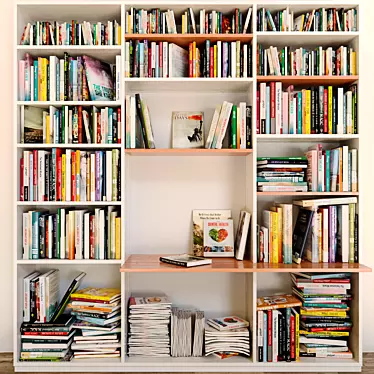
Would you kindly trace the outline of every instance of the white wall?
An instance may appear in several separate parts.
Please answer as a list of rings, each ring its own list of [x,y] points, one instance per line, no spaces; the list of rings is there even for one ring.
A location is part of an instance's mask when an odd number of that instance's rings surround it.
[[[1,297],[0,318],[0,351],[11,351],[12,347],[12,248],[12,189],[18,186],[13,186],[12,167],[12,67],[17,67],[12,59],[13,21],[13,5],[16,0],[2,0],[0,4],[0,22],[1,48],[0,65],[1,79],[0,102],[0,163],[0,210],[0,293]],[[371,206],[374,202],[373,184],[374,182],[372,149],[374,136],[373,114],[374,100],[373,90],[374,84],[374,76],[373,69],[374,59],[372,17],[374,10],[374,2],[370,0],[361,0],[360,4],[361,10],[360,29],[361,33],[360,40],[360,129],[361,139],[359,156],[363,159],[361,174],[361,198],[365,200],[363,223],[364,241],[361,245],[365,254],[359,261],[374,268],[374,252],[371,248],[373,238],[372,234],[374,222]],[[364,339],[364,351],[374,351],[374,342],[372,338],[374,331],[374,320],[372,316],[374,309],[374,299],[372,295],[373,290],[374,274],[363,275],[364,283],[364,309],[363,313]]]

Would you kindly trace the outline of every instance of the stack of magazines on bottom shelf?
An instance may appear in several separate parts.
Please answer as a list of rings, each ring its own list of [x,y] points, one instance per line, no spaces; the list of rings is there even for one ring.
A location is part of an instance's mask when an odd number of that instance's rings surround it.
[[[121,295],[119,289],[92,288],[90,287],[78,291],[72,294],[71,299],[71,303],[67,306],[72,309],[72,314],[76,316],[77,320],[73,326],[78,330],[74,338],[74,342],[71,347],[74,352],[74,358],[78,359],[89,358],[107,358],[120,357],[120,348],[121,344],[120,340],[121,306]]]
[[[352,322],[349,315],[350,309],[348,303],[351,298],[350,292],[351,286],[350,274],[342,273],[337,273],[333,274],[290,274],[294,284],[293,293],[302,300],[302,306],[300,312],[300,357],[337,358],[353,358],[352,353],[349,349],[348,345],[348,341],[352,326]]]
[[[249,322],[242,319],[236,316],[227,316],[229,317],[216,318],[207,320],[207,324],[205,328],[205,355],[207,356],[213,354],[222,359],[238,355],[250,356],[251,352],[250,345],[250,337]]]
[[[74,317],[63,313],[55,322],[47,323],[23,323],[21,327],[21,348],[20,361],[51,361],[55,362],[62,361],[70,361],[72,358],[72,352],[70,348],[73,340],[73,336],[75,332],[73,328]]]
[[[129,323],[130,329],[128,343],[129,348],[128,355],[133,356],[170,357],[170,340],[169,331],[171,311],[171,303],[166,296],[153,296],[151,297],[131,297],[129,301]]]

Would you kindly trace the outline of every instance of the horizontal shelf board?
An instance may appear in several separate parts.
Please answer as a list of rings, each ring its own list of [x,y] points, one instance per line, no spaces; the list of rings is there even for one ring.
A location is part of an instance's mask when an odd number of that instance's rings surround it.
[[[121,45],[115,46],[117,45],[18,45],[16,50],[23,50],[30,51],[35,50],[39,51],[40,50],[53,51],[82,50],[109,50],[107,51],[114,50],[121,51]]]
[[[135,156],[199,156],[203,155],[210,156],[246,156],[252,153],[254,151],[251,149],[208,149],[203,148],[199,149],[126,149],[124,153]]]
[[[162,91],[167,92],[192,92],[197,93],[204,92],[202,93],[213,92],[248,92],[250,86],[253,82],[253,78],[192,78],[184,77],[182,78],[125,78],[125,86],[126,92],[158,92]]]
[[[80,202],[72,201],[39,201],[41,202],[35,201],[18,201],[17,204],[19,206],[73,206],[83,206],[81,207],[90,206],[104,206],[121,205],[121,202],[117,202],[97,201],[98,202],[90,201],[78,201]]]
[[[37,260],[17,260],[17,264],[20,265],[31,265],[29,264],[36,265],[42,264],[61,265],[103,265],[120,264],[123,262],[120,260],[92,260],[94,259],[88,260],[74,260],[44,259],[41,259]]]
[[[162,255],[130,255],[122,266],[120,271],[123,272],[239,272],[250,272],[253,268],[253,264],[250,260],[239,261],[234,258],[212,258],[212,264],[210,265],[199,266],[188,268],[180,266],[162,263],[158,260]]]
[[[17,105],[22,106],[20,105],[31,106],[40,107],[42,108],[51,106],[61,107],[65,105],[66,106],[74,106],[78,105],[85,106],[110,107],[117,107],[121,106],[121,101],[19,101],[18,100]]]
[[[117,148],[121,148],[121,144],[39,144],[41,143],[35,144],[30,144],[18,143],[16,148],[27,149],[35,149],[56,148],[60,148],[87,149],[95,149],[110,148],[108,149]]]
[[[106,371],[104,367],[114,367],[122,364],[120,358],[99,358],[94,359],[74,359],[69,362],[46,362],[42,361],[38,362],[27,362],[17,361],[14,365],[21,368],[28,368],[30,367],[37,368],[36,372],[39,372],[39,368],[48,368],[52,371],[55,370],[51,368],[69,368],[69,371],[74,371],[73,368],[76,367],[80,367],[79,371],[85,367],[89,367],[90,365],[103,367],[103,372]]]
[[[210,42],[223,41],[228,42],[237,41],[241,41],[242,43],[246,43],[251,42],[253,38],[253,34],[125,34],[125,40],[145,40],[159,42],[163,41],[176,44],[180,46],[188,47],[189,43],[194,42],[194,41],[198,44],[202,43],[209,39]]]
[[[342,135],[336,134],[258,134],[255,135],[258,142],[316,142],[314,141],[322,142],[345,141],[355,139],[359,139],[359,134],[340,134]]]
[[[271,76],[257,76],[256,78],[258,83],[265,82],[270,82],[274,81],[281,82],[285,84],[304,85],[337,85],[350,84],[355,82],[359,80],[359,75],[345,76],[279,76],[273,75]]]
[[[333,273],[346,272],[354,273],[365,272],[370,272],[373,270],[366,266],[361,264],[337,263],[313,263],[306,261],[304,261],[299,265],[295,263],[289,264],[279,264],[259,263],[253,264],[254,272],[329,272]]]
[[[294,197],[301,196],[327,196],[325,197],[332,196],[359,196],[359,192],[267,192],[257,191],[257,196],[296,196]]]

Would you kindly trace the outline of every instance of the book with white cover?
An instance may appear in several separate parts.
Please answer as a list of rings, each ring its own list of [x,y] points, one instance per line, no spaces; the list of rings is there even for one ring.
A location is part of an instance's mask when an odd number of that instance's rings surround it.
[[[249,227],[250,223],[251,215],[249,212],[242,210],[240,213],[240,215],[237,229],[235,241],[235,256],[237,260],[243,260],[245,252]]]
[[[173,43],[169,43],[169,57],[168,61],[169,73],[169,78],[173,78],[188,77],[188,51],[181,47]]]
[[[293,201],[293,204],[299,206],[306,208],[307,207],[314,208],[319,206],[332,205],[354,204],[357,203],[357,197],[344,197],[342,198],[329,198],[323,199],[303,200]]]
[[[160,262],[186,267],[191,267],[203,265],[208,265],[212,263],[212,259],[203,258],[205,257],[192,256],[188,254],[182,254],[180,255],[170,256],[166,256],[160,257]]]

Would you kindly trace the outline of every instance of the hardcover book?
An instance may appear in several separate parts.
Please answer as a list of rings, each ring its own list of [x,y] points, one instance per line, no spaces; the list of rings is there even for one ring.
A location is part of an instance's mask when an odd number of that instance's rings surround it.
[[[309,210],[305,209],[300,209],[296,223],[293,233],[293,238],[292,243],[293,247],[292,251],[293,255],[293,261],[300,265],[303,256],[305,247],[308,234],[310,229],[314,211]]]
[[[212,263],[212,259],[207,259],[203,257],[193,256],[186,254],[182,254],[180,255],[170,256],[160,257],[160,261],[165,263],[186,267],[191,267],[203,265],[207,265]]]
[[[223,220],[216,220],[204,219],[204,257],[234,257],[234,244],[233,223],[233,219]]]
[[[204,148],[204,137],[203,112],[172,112],[172,127],[173,131],[172,146],[174,148]]]
[[[239,221],[235,239],[235,256],[237,260],[243,260],[245,252],[247,240],[248,233],[250,225],[251,214],[248,212],[243,210],[240,213]]]
[[[71,298],[73,299],[78,298],[76,299],[98,300],[112,302],[120,297],[121,293],[120,289],[102,288],[97,288],[89,287],[84,289],[78,290],[78,291],[71,294]]]
[[[282,294],[280,295],[276,295],[265,297],[261,297],[257,299],[257,310],[261,310],[278,309],[288,308],[300,306],[302,305],[301,301],[296,297],[292,295],[288,294]]]
[[[44,109],[32,106],[23,106],[21,110],[23,114],[21,112],[21,119],[23,120],[21,128],[21,142],[26,144],[31,143],[43,143],[43,114],[45,111]]]

